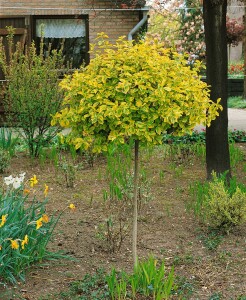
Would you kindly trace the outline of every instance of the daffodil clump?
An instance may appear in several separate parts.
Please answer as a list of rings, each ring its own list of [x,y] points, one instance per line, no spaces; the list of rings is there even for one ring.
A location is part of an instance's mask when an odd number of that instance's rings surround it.
[[[49,216],[45,208],[49,188],[46,184],[42,187],[43,201],[35,201],[38,194],[36,187],[39,186],[39,182],[35,174],[30,180],[25,180],[25,172],[15,177],[11,175],[4,178],[3,191],[1,192],[0,209],[0,277],[6,282],[15,282],[18,278],[24,280],[24,273],[29,266],[37,261],[41,261],[49,255],[53,255],[46,250],[47,243],[49,242],[52,232],[57,221],[53,216]]]

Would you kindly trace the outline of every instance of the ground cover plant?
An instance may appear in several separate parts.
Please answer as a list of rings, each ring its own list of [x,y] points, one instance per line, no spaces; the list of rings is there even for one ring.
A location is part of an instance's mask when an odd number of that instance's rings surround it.
[[[205,179],[205,167],[200,155],[194,151],[190,151],[185,159],[180,159],[180,153],[175,154],[171,144],[164,144],[158,147],[142,148],[141,165],[146,171],[146,180],[151,182],[151,199],[142,203],[139,216],[139,261],[145,261],[151,253],[160,263],[164,261],[167,274],[174,268],[174,288],[169,299],[218,299],[244,299],[245,295],[245,238],[245,225],[239,225],[231,229],[228,235],[222,231],[208,229],[196,218],[192,211],[187,211],[187,200],[190,196],[189,188],[191,184],[198,180],[202,183]],[[57,165],[54,153],[51,154],[52,147],[43,161],[31,159],[26,152],[18,152],[11,160],[10,167],[4,178],[13,170],[18,174],[22,172],[24,164],[27,173],[25,177],[30,178],[35,174],[39,180],[38,187],[43,188],[39,183],[44,182],[49,186],[50,193],[45,212],[48,216],[53,212],[57,215],[72,202],[77,208],[70,214],[64,214],[58,223],[53,236],[48,245],[48,251],[54,251],[64,250],[66,254],[77,260],[71,261],[63,260],[43,262],[33,266],[27,274],[25,283],[20,282],[14,286],[8,284],[0,288],[1,299],[43,299],[91,299],[100,299],[98,295],[102,293],[102,299],[110,299],[109,291],[105,284],[106,276],[112,275],[114,267],[117,275],[121,273],[132,274],[131,238],[130,234],[132,223],[126,229],[123,241],[120,249],[113,252],[107,246],[107,239],[99,239],[97,234],[99,225],[105,222],[108,217],[111,200],[109,185],[110,181],[107,158],[102,155],[95,157],[93,167],[88,163],[86,155],[78,153],[74,160],[82,165],[81,169],[76,174],[73,187],[67,187],[63,172]],[[237,184],[245,183],[245,144],[234,145],[243,153],[233,172],[237,178]],[[62,155],[70,159],[71,152],[62,150]],[[104,275],[97,275],[99,268],[104,268]],[[138,299],[149,299],[149,296],[140,295]],[[106,189],[108,198],[104,197]],[[111,212],[117,212],[111,207]],[[124,283],[120,288],[124,290]]]

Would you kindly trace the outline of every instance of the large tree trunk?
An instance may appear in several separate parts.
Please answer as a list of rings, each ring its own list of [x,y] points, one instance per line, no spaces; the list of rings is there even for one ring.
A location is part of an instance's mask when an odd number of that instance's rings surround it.
[[[207,175],[209,180],[213,171],[219,175],[227,171],[228,179],[230,176],[230,160],[228,138],[228,122],[227,99],[227,69],[228,65],[226,31],[226,20],[227,0],[203,0],[204,17],[206,52],[206,65],[207,67],[206,72],[207,82],[211,87],[211,99],[214,101],[221,97],[221,103],[223,107],[223,110],[217,118],[212,122],[211,126],[206,128],[206,153]]]

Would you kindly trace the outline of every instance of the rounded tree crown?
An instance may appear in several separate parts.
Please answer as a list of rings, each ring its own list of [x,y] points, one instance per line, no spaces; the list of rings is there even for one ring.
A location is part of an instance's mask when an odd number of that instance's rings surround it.
[[[162,142],[162,136],[167,130],[171,130],[177,134],[189,133],[198,124],[203,124],[209,126],[210,122],[215,119],[221,106],[217,103],[212,102],[209,97],[209,89],[206,83],[202,82],[198,74],[201,65],[199,61],[192,70],[188,65],[186,57],[177,53],[170,49],[165,49],[162,44],[157,41],[144,40],[137,43],[127,41],[123,38],[119,39],[116,44],[111,44],[106,35],[102,34],[98,37],[98,44],[91,47],[95,57],[88,66],[83,67],[72,75],[68,76],[61,82],[61,86],[65,91],[64,108],[53,117],[52,125],[58,124],[63,127],[72,128],[66,139],[77,148],[91,149],[95,152],[106,151],[109,142],[123,143],[129,137],[147,144],[157,144]]]

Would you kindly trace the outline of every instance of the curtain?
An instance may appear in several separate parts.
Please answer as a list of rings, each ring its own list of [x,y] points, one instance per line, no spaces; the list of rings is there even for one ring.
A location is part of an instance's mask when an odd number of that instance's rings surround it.
[[[70,38],[85,37],[86,34],[85,29],[85,20],[81,19],[37,19],[36,22],[36,33],[37,37],[41,37],[42,36],[45,38]]]

